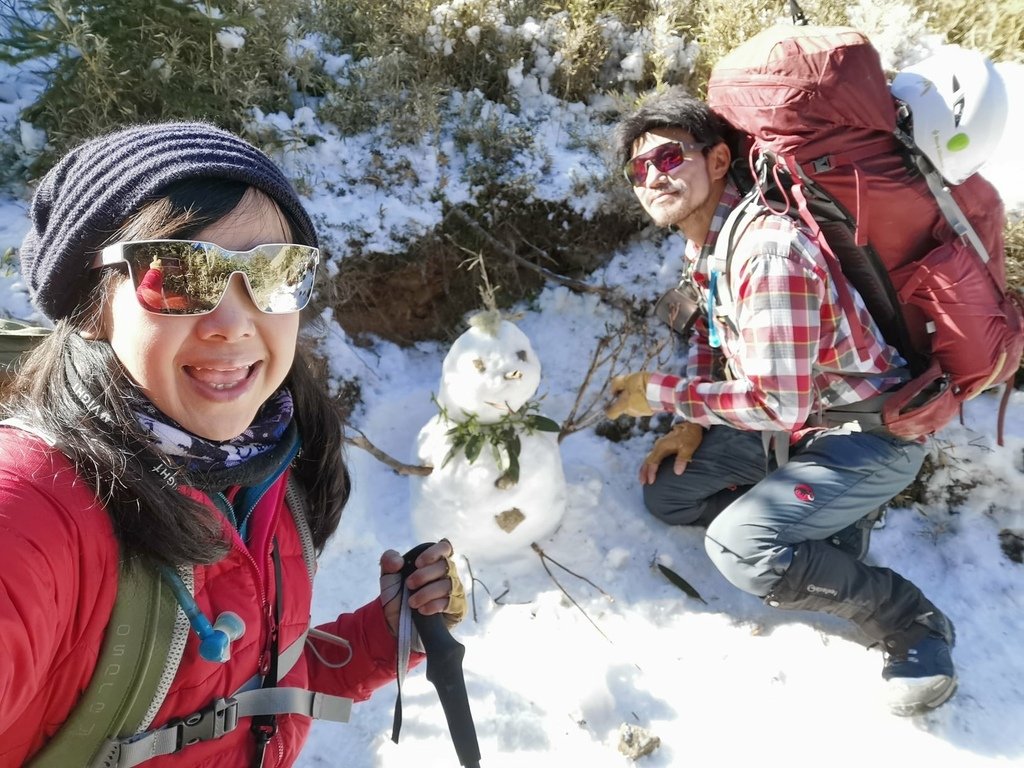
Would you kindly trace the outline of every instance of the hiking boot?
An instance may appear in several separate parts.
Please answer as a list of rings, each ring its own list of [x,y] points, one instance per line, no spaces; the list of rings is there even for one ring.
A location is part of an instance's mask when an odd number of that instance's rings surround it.
[[[884,508],[879,508],[852,524],[832,535],[826,541],[836,548],[849,554],[859,561],[863,561],[869,551],[871,532],[874,527],[884,525]]]
[[[918,618],[908,629],[885,638],[882,676],[886,683],[886,700],[893,714],[904,716],[920,713],[940,706],[954,694],[957,686],[957,678],[950,651],[955,641],[955,632],[952,624],[941,612],[935,611]]]

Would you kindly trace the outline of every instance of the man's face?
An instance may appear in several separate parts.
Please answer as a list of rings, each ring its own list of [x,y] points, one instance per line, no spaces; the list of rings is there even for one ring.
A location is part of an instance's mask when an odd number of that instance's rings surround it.
[[[647,161],[645,172],[637,176],[634,191],[643,207],[655,224],[665,227],[674,225],[687,232],[687,224],[697,214],[704,218],[702,212],[710,207],[712,212],[716,201],[710,201],[713,186],[705,154],[699,149],[685,150],[696,145],[694,137],[686,131],[678,128],[659,128],[639,136],[632,148],[634,158],[649,152],[662,145],[677,142],[683,143],[685,158],[681,164],[665,171],[659,171],[653,162]]]

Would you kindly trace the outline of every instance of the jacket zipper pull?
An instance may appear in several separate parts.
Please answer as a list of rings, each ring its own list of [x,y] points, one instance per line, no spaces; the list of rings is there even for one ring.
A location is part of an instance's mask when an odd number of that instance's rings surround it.
[[[269,604],[265,608],[264,620],[266,621],[268,641],[260,655],[259,664],[259,674],[264,677],[270,672],[272,649],[277,648],[278,630],[273,609]]]
[[[264,764],[266,755],[266,747],[275,734],[277,729],[276,720],[275,716],[269,716],[271,722],[258,725],[253,725],[251,729],[254,733],[255,749],[252,765],[252,768],[262,768]]]

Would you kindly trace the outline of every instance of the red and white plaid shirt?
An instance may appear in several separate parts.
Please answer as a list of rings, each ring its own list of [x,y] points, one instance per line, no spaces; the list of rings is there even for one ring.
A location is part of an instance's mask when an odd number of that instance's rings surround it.
[[[647,390],[647,399],[654,410],[669,411],[702,425],[725,424],[745,430],[778,430],[800,434],[810,416],[826,407],[857,402],[884,391],[900,380],[894,370],[904,364],[897,351],[886,343],[858,293],[849,287],[857,311],[847,317],[822,253],[798,221],[783,215],[758,216],[743,230],[734,247],[730,276],[713,278],[713,272],[725,268],[725,253],[715,254],[713,247],[726,220],[739,201],[737,189],[729,184],[720,201],[703,247],[688,241],[685,256],[686,270],[714,312],[714,326],[721,343],[720,349],[711,348],[706,317],[693,328],[684,377],[653,372]],[[712,372],[714,361],[722,353],[727,361],[727,380],[714,380]],[[864,346],[859,352],[854,343],[853,324],[861,326]],[[711,281],[716,281],[715,297],[708,297]]]

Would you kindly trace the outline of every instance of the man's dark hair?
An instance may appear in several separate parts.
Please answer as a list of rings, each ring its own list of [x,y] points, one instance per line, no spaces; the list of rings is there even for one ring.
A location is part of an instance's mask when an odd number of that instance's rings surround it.
[[[696,142],[703,143],[710,147],[727,140],[728,126],[722,119],[712,112],[706,103],[689,95],[685,89],[677,86],[648,96],[633,113],[623,118],[616,127],[613,137],[616,163],[621,166],[626,163],[632,155],[632,148],[635,141],[645,133],[658,128],[679,128],[691,134]]]

